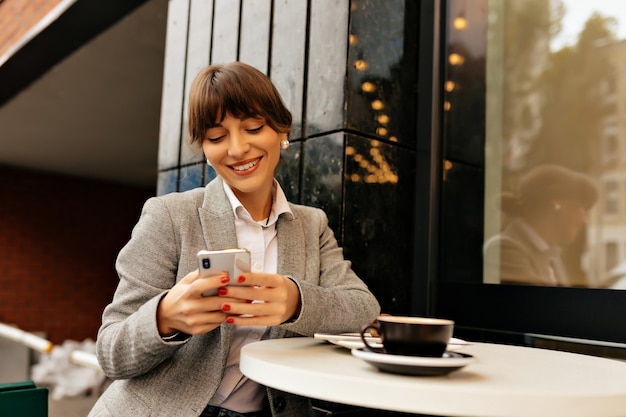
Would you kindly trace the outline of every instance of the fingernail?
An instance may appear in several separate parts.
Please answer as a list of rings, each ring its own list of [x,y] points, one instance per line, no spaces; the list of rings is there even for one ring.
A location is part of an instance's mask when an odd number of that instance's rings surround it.
[[[231,310],[231,306],[228,304],[223,304],[222,309],[221,307],[222,311],[229,311]]]
[[[220,277],[222,278],[220,279],[222,283],[228,283],[230,280],[231,279],[227,276],[222,276],[224,277]]]
[[[226,319],[226,323],[231,324],[235,323],[234,322],[234,318],[230,317]]]
[[[227,294],[228,292],[228,290],[227,289],[222,287],[223,288],[218,288],[217,293],[219,294],[217,295],[223,296]]]
[[[245,281],[245,277],[242,275],[240,275],[237,279],[237,280],[239,283],[243,283]]]

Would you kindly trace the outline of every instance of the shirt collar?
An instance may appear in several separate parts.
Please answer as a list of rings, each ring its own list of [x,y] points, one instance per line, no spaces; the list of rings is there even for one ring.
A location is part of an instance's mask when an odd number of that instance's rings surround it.
[[[561,250],[558,246],[551,246],[547,244],[535,230],[522,219],[516,219],[515,221],[531,243],[541,252],[549,256],[554,257],[559,257]]]
[[[280,185],[276,179],[274,179],[272,194],[273,201],[269,219],[262,224],[265,226],[269,226],[274,224],[278,219],[281,214],[289,214],[293,219],[293,214],[289,205],[286,197]],[[235,218],[245,220],[256,223],[249,213],[238,199],[228,184],[223,180],[223,186],[233,211]]]

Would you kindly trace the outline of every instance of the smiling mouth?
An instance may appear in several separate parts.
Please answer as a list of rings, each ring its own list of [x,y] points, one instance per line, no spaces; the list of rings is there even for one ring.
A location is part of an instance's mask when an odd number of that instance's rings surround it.
[[[230,168],[237,172],[242,172],[250,169],[257,165],[261,158],[257,158],[257,159],[251,161],[244,164],[236,165],[231,165]]]

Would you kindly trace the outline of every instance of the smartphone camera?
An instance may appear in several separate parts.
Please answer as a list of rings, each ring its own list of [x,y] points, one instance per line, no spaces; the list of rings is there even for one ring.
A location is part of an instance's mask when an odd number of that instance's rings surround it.
[[[205,269],[209,269],[211,267],[211,263],[209,258],[202,258],[202,267]]]

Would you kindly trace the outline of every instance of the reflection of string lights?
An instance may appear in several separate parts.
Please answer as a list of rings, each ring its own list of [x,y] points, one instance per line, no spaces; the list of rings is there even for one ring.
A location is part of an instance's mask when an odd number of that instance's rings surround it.
[[[451,103],[448,101],[444,101],[443,107],[445,111],[449,111],[451,108]]]
[[[350,34],[349,37],[349,41],[350,45],[354,45],[358,43],[358,37],[356,35],[352,34]]]
[[[377,119],[378,123],[385,125],[389,123],[390,119],[388,115],[384,114],[381,114],[377,116]]]
[[[363,92],[368,93],[372,93],[376,91],[376,86],[374,83],[367,81],[366,81],[361,84],[361,88]]]
[[[384,109],[384,103],[380,100],[377,99],[377,100],[372,101],[371,104],[372,109],[376,110],[380,110]]]
[[[384,127],[378,127],[376,130],[377,135],[382,136],[386,136],[388,134],[388,130]]]
[[[461,65],[464,63],[465,59],[463,56],[457,53],[451,53],[448,58],[449,63],[454,66]]]
[[[449,171],[453,168],[453,164],[452,162],[448,160],[444,160],[443,167],[443,178],[444,182],[447,178],[447,175]]]
[[[451,92],[455,89],[456,85],[457,84],[453,81],[449,80],[445,82],[444,87],[447,92]]]
[[[462,13],[453,20],[453,27],[458,30],[463,30],[467,28],[468,23],[464,15],[464,13]]]
[[[358,163],[359,167],[365,170],[367,173],[362,176],[356,173],[351,174],[349,178],[353,182],[357,182],[376,183],[380,184],[387,183],[398,183],[398,175],[391,170],[391,168],[378,148],[381,142],[375,141],[371,141],[372,148],[370,149],[369,153],[374,163],[372,163],[365,158],[362,154],[357,153],[354,147],[348,146],[346,148],[346,154],[353,157],[353,160]]]
[[[354,65],[357,71],[363,71],[367,70],[369,66],[365,60],[360,59],[355,61]]]

